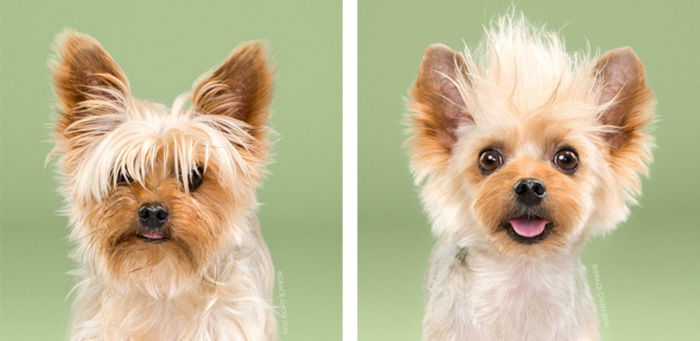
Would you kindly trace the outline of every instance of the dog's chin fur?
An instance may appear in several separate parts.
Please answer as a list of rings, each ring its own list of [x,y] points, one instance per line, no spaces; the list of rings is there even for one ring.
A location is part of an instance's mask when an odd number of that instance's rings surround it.
[[[437,239],[430,262],[426,282],[427,303],[422,335],[424,340],[593,340],[598,338],[595,308],[586,283],[585,268],[578,258],[589,237],[609,231],[625,219],[640,190],[639,174],[645,174],[651,158],[652,138],[644,132],[652,120],[654,98],[645,82],[643,66],[630,48],[611,51],[596,60],[584,54],[568,55],[558,35],[530,26],[522,16],[509,15],[499,19],[488,31],[478,59],[469,51],[459,55],[444,45],[432,45],[426,51],[410,101],[412,135],[408,140],[416,182],[422,185],[422,200],[432,222],[432,230]],[[521,237],[509,226],[508,221],[530,211],[517,202],[513,189],[517,181],[526,178],[538,178],[546,187],[546,198],[531,211],[548,222],[543,233],[534,237]],[[503,165],[489,173],[479,168],[479,152],[493,147],[503,154]],[[554,155],[563,148],[571,148],[578,154],[578,165],[573,172],[564,171],[554,163]]]
[[[76,244],[73,256],[80,266],[74,273],[81,279],[76,287],[70,340],[276,340],[276,326],[272,295],[274,276],[272,261],[257,222],[255,191],[264,174],[268,147],[266,124],[273,80],[260,43],[249,43],[237,48],[225,62],[198,81],[191,96],[180,96],[170,108],[132,98],[125,75],[97,42],[89,36],[68,31],[58,38],[59,59],[54,64],[54,78],[61,116],[56,127],[54,156],[58,157],[58,172],[71,226],[70,238]],[[153,202],[168,209],[167,222],[151,231],[139,218],[139,208]],[[149,239],[143,235],[153,231],[164,238]],[[194,187],[195,176],[201,176],[201,183]],[[191,97],[192,107],[184,106]]]
[[[274,274],[270,257],[265,243],[260,235],[255,221],[250,221],[243,241],[248,247],[244,248],[233,243],[225,243],[228,251],[222,252],[198,273],[192,273],[190,269],[183,271],[176,256],[168,255],[154,265],[136,271],[125,280],[112,280],[109,275],[102,276],[100,269],[82,268],[73,273],[82,279],[75,289],[75,301],[73,307],[73,324],[71,328],[71,340],[90,340],[94,339],[117,340],[270,340],[276,339],[274,308],[271,302]]]

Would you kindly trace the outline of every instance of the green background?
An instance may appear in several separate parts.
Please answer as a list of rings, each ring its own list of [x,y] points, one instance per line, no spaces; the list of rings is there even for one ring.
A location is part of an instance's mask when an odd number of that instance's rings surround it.
[[[65,273],[74,267],[67,257],[69,246],[65,239],[67,220],[55,212],[63,205],[55,190],[52,165],[44,167],[44,159],[50,148],[48,127],[53,100],[47,63],[54,36],[65,27],[71,27],[95,36],[122,67],[130,81],[135,96],[169,105],[178,94],[189,90],[196,77],[218,64],[243,40],[268,39],[270,56],[278,68],[271,124],[281,138],[274,148],[276,160],[258,198],[263,204],[260,215],[264,235],[269,244],[277,270],[282,272],[287,318],[279,321],[281,339],[286,340],[339,340],[341,333],[341,100],[341,1],[306,0],[294,1],[5,1],[1,3],[1,179],[1,236],[2,302],[0,340],[63,340],[68,321],[70,301],[63,300],[75,281]]]
[[[631,45],[645,62],[650,83],[659,98],[656,161],[651,170],[651,177],[645,182],[641,205],[633,209],[630,219],[610,235],[592,240],[583,257],[596,300],[603,294],[608,316],[608,325],[601,328],[604,340],[700,340],[700,289],[700,226],[698,220],[700,161],[700,102],[698,98],[700,27],[697,19],[700,3],[696,1],[515,1],[516,6],[533,21],[561,31],[570,50],[584,49],[588,38],[592,47],[604,50]],[[422,284],[432,238],[408,170],[402,122],[405,107],[403,99],[415,78],[424,48],[431,43],[441,42],[461,51],[464,39],[471,47],[481,39],[483,26],[489,19],[506,11],[512,1],[454,1],[360,0],[359,15],[359,293],[359,340],[419,340],[423,308]],[[593,264],[597,266],[602,290],[598,291],[592,275]]]

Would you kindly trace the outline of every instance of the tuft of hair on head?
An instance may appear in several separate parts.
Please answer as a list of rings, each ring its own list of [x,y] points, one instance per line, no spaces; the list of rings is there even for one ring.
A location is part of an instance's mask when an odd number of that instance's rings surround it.
[[[630,47],[611,51],[596,60],[587,53],[568,53],[559,34],[531,24],[523,17],[512,12],[498,18],[485,28],[485,38],[478,48],[459,53],[442,44],[431,45],[425,50],[416,81],[410,92],[409,109],[409,123],[412,133],[407,141],[412,161],[412,169],[417,182],[446,170],[452,155],[453,148],[460,138],[467,136],[474,126],[494,127],[524,116],[546,113],[551,119],[575,120],[598,137],[601,146],[608,151],[607,156],[618,180],[628,193],[627,198],[632,200],[639,190],[639,173],[645,173],[651,157],[652,138],[645,133],[653,118],[654,97],[646,83],[642,63]],[[567,104],[575,110],[555,110]]]

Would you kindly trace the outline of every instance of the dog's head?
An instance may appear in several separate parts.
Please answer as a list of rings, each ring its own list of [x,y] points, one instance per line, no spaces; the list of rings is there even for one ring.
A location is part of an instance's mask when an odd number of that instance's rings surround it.
[[[504,254],[536,256],[572,245],[580,245],[590,233],[604,232],[626,218],[629,204],[640,191],[639,173],[645,173],[653,139],[644,132],[652,119],[654,97],[646,84],[643,65],[631,48],[614,49],[594,61],[583,55],[568,55],[559,37],[539,29],[530,29],[524,19],[505,18],[488,31],[480,62],[475,61],[469,52],[460,54],[443,45],[431,45],[425,52],[410,104],[413,134],[409,140],[413,170],[418,182],[425,180],[423,198],[438,235],[446,234],[474,243],[488,243]]]
[[[161,105],[138,100],[131,96],[127,77],[95,39],[82,34],[66,31],[57,40],[58,59],[52,67],[60,117],[56,124],[54,154],[59,156],[58,166],[63,195],[66,199],[79,255],[83,261],[117,280],[162,276],[166,282],[199,273],[213,260],[221,245],[238,242],[256,204],[255,189],[264,173],[268,145],[266,125],[272,85],[272,78],[261,43],[248,43],[240,46],[219,66],[202,77],[195,85],[191,95],[191,106],[187,105],[188,96],[178,97],[171,110]]]

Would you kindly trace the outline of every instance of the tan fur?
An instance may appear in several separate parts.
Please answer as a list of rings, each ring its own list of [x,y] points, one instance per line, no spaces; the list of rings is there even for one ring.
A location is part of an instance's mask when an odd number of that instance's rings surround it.
[[[586,54],[568,54],[557,34],[529,25],[524,18],[511,14],[499,19],[486,33],[485,43],[474,54],[467,49],[462,55],[443,45],[432,45],[426,50],[409,103],[412,135],[408,140],[416,182],[422,185],[422,199],[433,224],[433,232],[437,239],[426,280],[427,307],[424,323],[424,340],[588,340],[597,339],[595,311],[585,280],[585,269],[577,258],[590,236],[608,231],[625,219],[640,190],[639,173],[645,174],[651,158],[652,137],[645,133],[652,119],[654,98],[644,79],[643,66],[634,52],[628,48],[615,50],[595,60]],[[521,209],[512,188],[523,178],[537,178],[547,187],[547,195],[538,208],[552,227],[542,241],[530,244],[521,243],[507,233],[513,214]],[[480,152],[489,148],[501,150],[504,164],[492,173],[483,174],[478,168]],[[575,149],[580,166],[571,174],[558,169],[553,161],[555,153],[564,147]]]
[[[415,134],[411,138],[413,159],[424,166],[431,169],[444,167],[456,139],[455,132],[460,120],[470,120],[469,114],[463,111],[464,105],[458,93],[459,89],[453,80],[460,79],[456,77],[467,72],[463,56],[459,55],[443,45],[435,44],[426,49],[417,80],[411,92],[413,100],[411,104],[412,119],[415,129]]]
[[[73,255],[81,268],[75,272],[82,281],[77,285],[71,340],[276,340],[275,316],[271,301],[274,277],[270,256],[257,224],[255,190],[264,175],[268,146],[266,127],[272,84],[272,74],[267,66],[262,45],[250,42],[237,48],[222,65],[199,80],[193,91],[192,109],[184,107],[187,96],[180,96],[170,110],[161,105],[138,100],[131,95],[126,77],[104,49],[92,37],[68,31],[57,39],[58,58],[53,67],[60,118],[56,125],[55,148],[51,155],[58,157],[58,170],[71,224],[71,239],[77,244]],[[156,202],[164,205],[170,213],[164,230],[169,239],[159,243],[149,243],[136,235],[142,226],[136,213],[143,204]],[[189,191],[189,175],[199,167],[203,170],[201,187]],[[128,176],[131,181],[118,183],[119,174]]]

